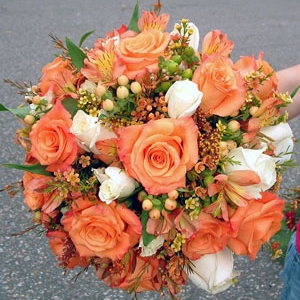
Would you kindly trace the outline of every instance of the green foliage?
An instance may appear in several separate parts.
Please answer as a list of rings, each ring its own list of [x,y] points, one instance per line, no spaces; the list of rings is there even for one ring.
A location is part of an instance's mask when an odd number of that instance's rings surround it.
[[[150,244],[155,238],[155,235],[150,234],[146,231],[147,223],[147,222],[149,218],[149,212],[143,210],[141,216],[142,230],[143,242],[144,246],[146,246]]]
[[[48,176],[52,175],[51,174],[50,172],[46,171],[45,167],[40,165],[39,163],[33,165],[29,165],[11,164],[2,164],[2,166],[9,168],[19,169],[20,170],[27,171],[32,173],[37,174]]]
[[[84,60],[86,57],[85,53],[77,46],[67,37],[66,38],[66,44],[68,51],[69,54],[73,63],[77,70],[80,70],[84,65]]]
[[[137,24],[138,23],[139,15],[139,6],[138,2],[137,2],[134,9],[130,22],[128,26],[128,30],[132,30],[139,33],[140,31]]]
[[[7,108],[3,105],[0,102],[0,111],[8,111],[14,115],[20,118],[24,119],[26,115],[28,115],[30,111],[30,107],[28,106],[24,106],[14,109]]]

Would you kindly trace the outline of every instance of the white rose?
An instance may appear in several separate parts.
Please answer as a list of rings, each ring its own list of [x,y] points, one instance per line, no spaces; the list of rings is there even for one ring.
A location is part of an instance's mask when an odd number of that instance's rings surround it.
[[[276,156],[274,159],[277,163],[281,164],[291,159],[291,157],[294,145],[293,138],[293,133],[288,123],[281,123],[279,124],[274,126],[270,126],[261,128],[260,132],[264,134],[267,137],[271,138],[273,141],[271,142],[274,147],[275,145],[275,151],[274,151]],[[270,141],[265,138],[262,140],[262,144],[266,146]]]
[[[78,146],[85,151],[94,153],[99,155],[99,151],[96,149],[95,144],[98,141],[107,139],[116,138],[116,134],[111,130],[105,127],[103,124],[103,127],[97,117],[93,117],[87,114],[83,110],[78,110],[73,119],[72,125],[70,129],[70,132],[75,135]]]
[[[158,236],[150,242],[147,246],[144,246],[143,241],[143,237],[140,238],[140,240],[139,247],[142,248],[141,254],[139,254],[143,257],[151,256],[155,254],[159,248],[161,248],[165,240],[163,236]]]
[[[193,261],[191,265],[193,272],[189,273],[189,278],[197,287],[202,289],[212,294],[216,294],[222,292],[230,287],[233,283],[233,279],[239,275],[239,272],[233,270],[233,258],[232,251],[227,247],[222,250],[214,254],[208,254],[201,257],[200,259]]]
[[[95,175],[101,184],[99,190],[99,196],[100,200],[109,204],[114,200],[118,198],[122,198],[127,196],[131,194],[135,190],[137,183],[133,178],[128,176],[125,171],[117,167],[107,167],[103,173],[103,169],[98,170],[94,170]]]
[[[193,47],[194,50],[198,50],[199,46],[200,37],[199,36],[199,31],[197,27],[194,23],[188,22],[188,28],[191,28],[193,31],[193,35],[192,33],[189,37],[189,43],[188,41],[189,46]],[[176,23],[174,26],[174,30],[169,34],[173,35],[177,35],[178,33],[178,29],[177,31],[176,27],[181,24]],[[182,28],[180,33],[182,37],[184,34],[184,29]],[[187,33],[185,35],[187,38]]]
[[[189,80],[184,80],[182,81],[176,81],[168,90],[165,96],[165,99],[168,104],[168,113],[171,118],[179,118],[187,116],[192,116],[200,104],[203,95],[201,91],[200,91],[195,83]]]
[[[249,192],[255,199],[261,198],[260,192],[265,191],[269,189],[273,186],[276,181],[276,176],[275,163],[272,157],[263,153],[265,149],[261,149],[255,150],[251,149],[247,149],[240,147],[234,149],[229,152],[229,157],[234,161],[238,162],[238,164],[227,163],[225,167],[225,173],[229,173],[233,171],[240,170],[250,170],[256,172],[260,178],[260,183],[247,186],[242,187]]]

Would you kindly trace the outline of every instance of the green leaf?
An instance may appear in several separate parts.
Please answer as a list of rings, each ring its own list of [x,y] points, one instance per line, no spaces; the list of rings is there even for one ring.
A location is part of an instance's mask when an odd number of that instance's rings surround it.
[[[85,53],[77,46],[67,37],[66,38],[66,45],[68,49],[69,54],[71,58],[72,62],[77,69],[78,70],[80,70],[84,65],[84,60],[86,57]]]
[[[10,164],[3,164],[1,165],[8,168],[12,168],[21,170],[26,171],[37,174],[48,176],[52,175],[51,174],[50,172],[46,171],[46,168],[38,163],[33,165],[28,165]]]
[[[77,103],[78,103],[76,99],[70,98],[66,98],[62,100],[62,104],[64,107],[72,116],[73,117],[79,109],[77,105]]]
[[[299,84],[293,92],[292,92],[290,96],[291,96],[292,99],[296,94],[300,88],[300,86]]]
[[[155,235],[150,234],[146,231],[147,223],[147,222],[149,218],[149,212],[143,210],[141,216],[142,230],[143,242],[144,246],[146,246],[150,244],[155,238]]]
[[[81,38],[79,43],[79,47],[81,47],[83,43],[89,35],[93,34],[95,31],[96,30],[91,30],[93,31],[90,31],[84,34]]]
[[[140,31],[137,24],[138,24],[139,14],[139,6],[138,2],[137,2],[134,9],[130,22],[128,26],[128,30],[131,30],[136,32],[139,33]]]
[[[8,111],[14,115],[20,118],[24,119],[25,116],[29,114],[30,110],[30,107],[28,106],[24,106],[19,108],[13,109],[7,108],[3,105],[0,102],[0,111]]]

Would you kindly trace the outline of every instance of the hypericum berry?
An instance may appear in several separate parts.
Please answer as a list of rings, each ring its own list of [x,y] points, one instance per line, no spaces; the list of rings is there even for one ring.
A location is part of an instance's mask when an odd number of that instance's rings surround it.
[[[159,209],[155,208],[154,207],[151,211],[150,209],[149,216],[151,219],[159,219],[161,214]]]
[[[192,57],[195,53],[194,49],[192,48],[194,47],[188,46],[187,46],[184,51],[184,55],[186,55],[188,57]]]
[[[191,79],[193,74],[193,71],[190,69],[185,69],[182,74],[181,77],[182,75],[182,79]]]
[[[107,99],[103,101],[102,104],[102,108],[106,111],[112,111],[114,108],[114,103],[111,99]]]
[[[142,202],[143,202],[144,199],[147,194],[144,190],[143,190],[139,192],[137,196],[139,201]]]
[[[179,194],[177,190],[172,190],[174,191],[170,191],[167,195],[168,195],[168,199],[169,198],[172,200],[176,200],[178,198]]]
[[[31,115],[26,115],[24,118],[24,122],[29,125],[31,125],[35,123],[35,117]]]
[[[129,95],[129,91],[127,87],[123,86],[119,86],[117,89],[117,97],[120,99],[124,99],[128,97]]]
[[[178,64],[179,65],[182,61],[182,57],[179,55],[174,55],[171,57],[171,61],[172,60]]]
[[[167,82],[162,82],[161,84],[161,88],[163,92],[165,92],[170,88],[171,84],[170,82],[166,81]]]
[[[142,89],[142,88],[139,82],[135,81],[131,83],[130,87],[131,91],[135,94],[137,94],[141,93]]]
[[[100,84],[99,83],[95,89],[95,92],[96,96],[101,97],[106,93],[106,88],[102,85]]]
[[[127,76],[123,75],[119,76],[117,80],[119,85],[122,86],[126,86],[129,82],[129,80]]]
[[[249,113],[252,115],[256,114],[255,113],[258,109],[258,107],[257,106],[253,106],[249,109]]]
[[[148,211],[150,211],[152,209],[153,205],[152,201],[150,199],[146,199],[142,202],[142,206],[143,210]]]
[[[164,207],[168,210],[172,211],[176,209],[177,207],[177,201],[169,198],[168,197],[165,201]]]
[[[32,99],[32,103],[36,105],[39,105],[41,101],[41,98],[38,96],[34,96]]]
[[[231,120],[228,124],[228,128],[233,132],[237,132],[240,128],[240,123],[236,120]]]

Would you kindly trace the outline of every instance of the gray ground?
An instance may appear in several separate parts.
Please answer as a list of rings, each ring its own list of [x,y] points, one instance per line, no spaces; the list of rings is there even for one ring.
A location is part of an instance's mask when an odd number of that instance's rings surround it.
[[[40,69],[53,58],[54,48],[47,34],[52,33],[61,38],[67,36],[77,43],[82,34],[95,28],[97,33],[88,39],[86,45],[91,46],[97,36],[103,36],[109,30],[129,21],[135,0],[110,1],[98,0],[28,0],[24,1],[12,0],[8,1],[0,0],[0,81],[5,78],[36,83],[41,74]],[[233,60],[242,55],[257,55],[261,51],[265,51],[265,58],[277,70],[300,62],[300,0],[254,0],[250,1],[218,0],[163,0],[163,10],[171,14],[170,27],[181,18],[188,18],[198,26],[202,37],[210,30],[218,28],[225,32],[235,43]],[[33,232],[20,237],[9,236],[31,226],[31,215],[27,213],[21,197],[9,199],[6,193],[0,193],[0,299],[22,299],[57,300],[90,299],[94,300],[131,299],[126,293],[109,289],[96,279],[92,271],[82,276],[75,284],[71,279],[77,272],[70,273],[64,276],[56,265],[56,260],[48,248],[45,238]],[[216,296],[211,296],[189,284],[185,287],[182,299],[230,299],[259,300],[280,298],[281,282],[278,275],[283,266],[278,262],[272,262],[267,251],[261,252],[255,261],[240,257],[235,259],[235,268],[242,271],[239,282],[229,290]],[[13,117],[8,114],[0,113],[0,163],[16,161],[22,162],[23,152],[12,144],[14,132],[17,125]],[[0,102],[10,107],[15,107],[21,100],[14,89],[5,84],[0,83]],[[0,189],[6,184],[21,178],[21,174],[17,171],[10,170],[0,167]],[[299,182],[299,168],[291,171],[284,178],[285,185],[292,186]],[[290,122],[296,138],[300,137],[299,118]],[[144,292],[138,299],[161,299],[158,295]],[[140,0],[140,7],[146,9],[152,7],[153,0]],[[296,145],[294,159],[300,162],[298,145]]]

